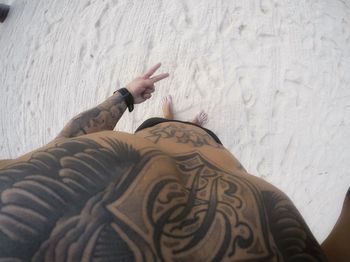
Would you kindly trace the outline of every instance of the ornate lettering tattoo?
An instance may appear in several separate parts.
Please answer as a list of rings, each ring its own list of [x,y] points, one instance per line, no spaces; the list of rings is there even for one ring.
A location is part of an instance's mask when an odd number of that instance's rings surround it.
[[[209,162],[196,152],[192,154],[175,157],[179,173],[177,179],[171,178],[166,179],[160,178],[151,189],[147,202],[147,216],[153,228],[153,241],[158,256],[163,260],[168,260],[171,253],[171,260],[190,261],[194,258],[198,261],[220,261],[225,258],[234,261],[242,257],[246,259],[261,259],[271,257],[272,251],[267,237],[265,221],[260,220],[258,216],[249,215],[261,212],[256,204],[258,200],[255,197],[257,190],[243,179],[239,179],[233,175],[221,170]],[[165,254],[169,255],[165,259]]]
[[[189,144],[194,147],[198,148],[204,146],[209,146],[217,148],[222,148],[222,146],[214,141],[212,137],[209,134],[200,132],[193,129],[193,126],[184,124],[178,124],[180,123],[173,124],[170,122],[166,125],[157,125],[154,127],[147,129],[147,134],[149,134],[144,137],[156,144],[162,139],[171,139],[177,143],[182,144]]]
[[[114,138],[104,138],[105,146],[86,138],[76,138],[60,142],[50,148],[34,153],[28,161],[13,163],[0,171],[0,259],[22,261],[162,261],[220,261],[224,259],[231,261],[239,260],[288,261],[292,257],[296,262],[300,258],[310,259],[301,261],[322,261],[322,255],[318,245],[299,214],[288,200],[284,199],[277,193],[261,191],[245,178],[220,168],[200,153],[195,151],[179,155],[169,155],[150,147],[139,150]],[[296,255],[291,252],[296,250],[300,253]]]

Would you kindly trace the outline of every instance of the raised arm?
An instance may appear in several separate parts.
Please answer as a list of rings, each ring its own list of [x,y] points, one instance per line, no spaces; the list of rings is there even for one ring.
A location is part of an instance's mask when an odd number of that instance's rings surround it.
[[[79,114],[72,119],[68,123],[55,139],[64,137],[66,138],[75,137],[86,134],[107,130],[113,130],[121,117],[126,110],[127,106],[122,96],[119,92],[117,92],[102,103],[95,107]],[[170,75],[168,73],[164,73],[151,77],[162,64],[158,63],[150,68],[143,74],[132,81],[126,87],[133,97],[135,104],[139,104],[150,98],[155,90],[154,84]]]

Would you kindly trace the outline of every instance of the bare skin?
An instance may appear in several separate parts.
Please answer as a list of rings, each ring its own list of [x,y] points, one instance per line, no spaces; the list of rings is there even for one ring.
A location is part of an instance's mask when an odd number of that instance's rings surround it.
[[[176,122],[165,122],[132,134],[111,131],[126,109],[126,105],[119,95],[115,94],[96,107],[80,114],[69,122],[52,143],[4,164],[0,169],[0,258],[9,261],[90,261],[94,260],[127,261],[326,261],[324,254],[300,214],[287,196],[269,183],[248,173],[233,155],[198,126]],[[169,75],[163,74],[152,77],[161,64],[157,64],[126,86],[134,97],[136,103],[141,103],[150,98],[155,90],[154,84]],[[172,102],[168,97],[162,107],[165,118],[173,119]],[[196,125],[203,125],[207,119],[206,114],[199,114],[195,119]]]
[[[72,119],[63,129],[55,139],[75,137],[80,135],[89,134],[101,131],[109,130],[113,130],[119,120],[125,111],[127,106],[118,92],[96,107],[81,113]],[[168,77],[168,72],[153,76],[154,73],[158,70],[162,63],[158,63],[150,68],[143,74],[137,77],[131,82],[126,87],[134,98],[134,103],[139,104],[144,102],[152,97],[152,94],[155,90],[155,83]]]
[[[350,188],[344,201],[341,213],[336,224],[330,234],[322,244],[322,248],[327,256],[329,261],[346,262],[350,260],[350,251],[349,247],[350,239]]]
[[[174,119],[173,103],[171,95],[169,95],[162,98],[162,109],[164,118],[172,120]],[[207,124],[208,122],[208,115],[202,110],[189,122],[191,122],[199,126],[203,126]]]
[[[194,123],[200,126],[203,126],[207,124],[209,120],[208,117],[207,112],[206,114],[203,110],[199,112],[192,121]]]
[[[173,106],[171,94],[167,96],[163,97],[162,102],[162,110],[164,118],[168,119],[173,120],[174,118]]]

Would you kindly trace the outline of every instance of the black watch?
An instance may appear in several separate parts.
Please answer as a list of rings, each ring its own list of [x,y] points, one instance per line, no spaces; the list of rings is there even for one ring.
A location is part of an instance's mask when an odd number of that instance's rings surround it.
[[[128,88],[123,88],[119,89],[113,93],[114,95],[117,91],[118,92],[122,95],[122,97],[127,105],[129,112],[132,112],[134,108],[134,99],[132,95],[127,89]]]

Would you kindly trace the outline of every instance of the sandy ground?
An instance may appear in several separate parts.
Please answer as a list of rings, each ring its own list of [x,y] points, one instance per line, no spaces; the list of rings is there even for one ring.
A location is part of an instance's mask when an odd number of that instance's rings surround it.
[[[295,203],[319,241],[326,237],[338,217],[344,196],[350,184],[350,0],[319,1],[227,0],[73,0],[26,0],[0,2],[11,4],[12,10],[6,22],[0,25],[0,133],[0,158],[14,158],[49,142],[74,115],[101,102],[116,89],[124,85],[149,66],[159,62],[163,63],[161,72],[170,72],[170,77],[157,85],[157,92],[151,100],[137,107],[131,115],[127,111],[116,129],[131,132],[148,117],[161,115],[160,102],[163,95],[172,94],[175,105],[176,117],[184,120],[191,118],[202,108],[211,116],[207,127],[216,132],[223,142],[251,173],[263,178],[285,191]]]

